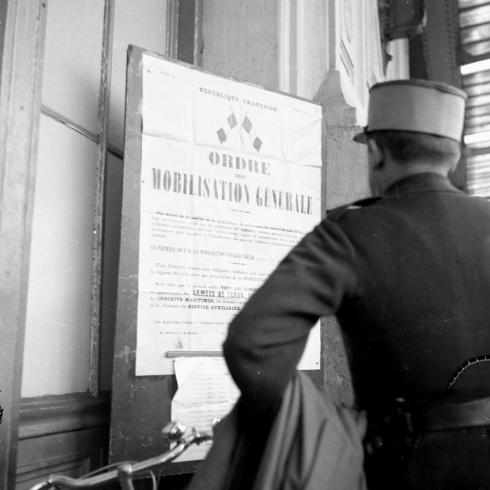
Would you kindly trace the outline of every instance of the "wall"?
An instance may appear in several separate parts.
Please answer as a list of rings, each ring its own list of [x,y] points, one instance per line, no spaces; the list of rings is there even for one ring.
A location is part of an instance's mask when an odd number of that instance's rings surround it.
[[[223,2],[219,0],[206,0],[203,11],[203,41],[202,66],[207,69],[217,74],[257,83],[266,87],[277,87],[278,79],[278,72],[272,68],[277,66],[278,54],[278,47],[276,38],[279,19],[279,2],[264,2],[260,0],[251,0],[244,2],[234,0]]]

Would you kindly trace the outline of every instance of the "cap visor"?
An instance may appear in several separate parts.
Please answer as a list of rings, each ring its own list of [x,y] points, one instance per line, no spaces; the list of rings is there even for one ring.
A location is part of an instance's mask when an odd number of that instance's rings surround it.
[[[367,135],[364,131],[357,134],[353,137],[353,141],[357,143],[367,144]]]

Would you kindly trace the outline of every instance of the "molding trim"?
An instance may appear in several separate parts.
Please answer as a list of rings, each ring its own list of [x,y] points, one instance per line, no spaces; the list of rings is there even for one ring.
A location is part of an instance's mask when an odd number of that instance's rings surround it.
[[[280,0],[279,7],[278,41],[279,45],[278,51],[279,55],[278,65],[279,75],[278,73],[279,85],[279,90],[289,93],[291,89],[291,62],[290,58],[291,54],[291,4],[290,0]]]
[[[99,427],[108,427],[110,420],[110,397],[105,394],[99,398],[95,398],[87,393],[76,393],[64,395],[54,395],[32,398],[24,398],[21,402],[19,430],[19,440],[66,432]]]
[[[18,429],[28,280],[30,261],[30,250],[39,120],[40,114],[41,54],[43,50],[46,2],[41,0],[9,0],[1,3],[0,12],[0,123],[0,241],[3,250],[0,256],[0,295],[1,299],[0,324],[2,331],[2,343],[0,361],[0,403],[3,409],[3,418],[0,430],[0,489],[14,490],[17,452],[17,435]]]
[[[99,136],[87,130],[78,124],[66,117],[58,113],[47,106],[41,105],[41,113],[45,116],[51,118],[57,122],[73,130],[97,144],[99,144]]]
[[[80,458],[75,457],[71,452],[63,456],[50,458],[44,458],[43,460],[28,464],[18,467],[16,480],[17,488],[30,488],[41,479],[45,479],[48,474],[66,474],[67,476],[82,475],[90,471],[90,457]]]

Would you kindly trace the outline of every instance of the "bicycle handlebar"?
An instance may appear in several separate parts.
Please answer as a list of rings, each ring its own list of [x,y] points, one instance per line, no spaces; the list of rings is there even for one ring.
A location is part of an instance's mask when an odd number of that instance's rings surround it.
[[[71,489],[90,489],[110,482],[119,481],[123,490],[135,490],[132,481],[133,477],[141,475],[162,464],[171,461],[184,452],[187,448],[193,444],[199,444],[213,439],[211,434],[200,433],[193,428],[189,434],[185,434],[185,428],[178,423],[172,422],[162,430],[166,438],[177,443],[175,447],[155,457],[138,462],[133,463],[129,462],[120,462],[115,469],[97,475],[77,478],[73,478],[62,475],[50,475],[46,481],[34,485],[30,490],[45,490],[55,487],[59,487]]]

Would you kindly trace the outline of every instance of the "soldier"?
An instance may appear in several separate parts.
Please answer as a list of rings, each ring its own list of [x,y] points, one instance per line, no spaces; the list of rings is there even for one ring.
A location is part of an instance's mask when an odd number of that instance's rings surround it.
[[[421,80],[398,80],[374,85],[370,92],[368,126],[355,140],[367,142],[370,182],[374,197],[334,210],[292,250],[232,321],[223,349],[231,373],[241,391],[244,416],[260,421],[267,429],[279,407],[284,389],[294,374],[310,330],[320,316],[336,315],[348,344],[357,408],[367,412],[368,430],[365,442],[365,467],[369,488],[464,489],[490,488],[490,364],[485,362],[490,358],[490,202],[468,196],[454,187],[447,178],[459,162],[464,113],[465,92],[449,85]]]

